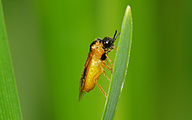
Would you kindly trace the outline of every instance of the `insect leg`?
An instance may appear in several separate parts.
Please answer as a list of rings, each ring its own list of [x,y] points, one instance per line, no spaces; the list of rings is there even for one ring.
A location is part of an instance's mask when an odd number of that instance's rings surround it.
[[[104,71],[104,76],[110,81],[111,81],[106,74],[105,69]]]
[[[109,65],[108,60],[106,58],[107,65]]]
[[[105,64],[102,65],[111,71],[111,73],[113,73],[113,68],[110,67]]]
[[[95,81],[95,84],[99,87],[101,91],[104,95],[106,97],[107,97],[105,92],[99,84]]]
[[[105,54],[107,58],[108,58],[111,63],[112,67],[114,67],[112,61],[109,57],[108,54]]]
[[[104,95],[106,97],[107,97],[105,92],[102,88],[97,82],[99,77],[102,72],[100,72],[96,74],[93,79],[94,79],[95,84],[99,87],[101,91]]]

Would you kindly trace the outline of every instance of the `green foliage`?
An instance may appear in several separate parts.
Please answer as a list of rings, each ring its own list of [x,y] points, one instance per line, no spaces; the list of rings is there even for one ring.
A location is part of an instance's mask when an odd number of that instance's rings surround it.
[[[127,72],[128,65],[131,48],[132,38],[132,19],[131,10],[130,6],[127,6],[124,17],[122,25],[120,38],[119,40],[118,47],[115,60],[114,63],[115,63],[114,70],[114,74],[112,75],[112,79],[109,90],[108,99],[107,97],[103,118],[105,120],[111,120],[114,116],[115,110],[117,106],[118,100],[120,96],[124,83]]]
[[[123,92],[121,92],[121,97],[118,101],[118,108],[115,113],[115,120],[191,120],[192,96],[192,53],[192,37],[191,33],[192,23],[192,0],[176,1],[172,2],[168,0],[99,0],[72,0],[59,0],[55,1],[47,0],[2,0],[4,9],[5,20],[14,69],[20,97],[23,118],[27,120],[95,120],[101,119],[106,98],[103,95],[97,86],[89,93],[85,97],[81,102],[78,102],[79,86],[79,81],[89,48],[90,43],[97,37],[101,38],[113,35],[114,30],[120,30],[122,19],[127,5],[130,4],[133,18],[133,41],[131,51],[131,57],[127,76],[124,83]],[[109,81],[101,74],[98,82],[107,93],[109,85]],[[116,50],[113,50],[108,56],[114,61],[115,54]],[[110,71],[106,69],[109,78]],[[2,50],[2,42],[0,46]],[[115,43],[117,45],[118,39]]]
[[[3,14],[2,5],[0,1],[0,119],[3,120],[22,120],[22,117],[17,92],[14,76],[11,60],[9,50],[8,44],[5,27]]]

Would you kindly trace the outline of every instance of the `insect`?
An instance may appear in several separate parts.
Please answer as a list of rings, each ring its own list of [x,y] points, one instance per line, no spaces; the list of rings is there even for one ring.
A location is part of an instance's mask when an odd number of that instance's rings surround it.
[[[106,98],[106,94],[102,88],[97,82],[98,81],[101,74],[102,73],[104,73],[104,75],[110,82],[110,80],[107,76],[105,71],[104,68],[105,67],[111,71],[112,74],[114,69],[110,67],[108,62],[106,58],[108,58],[111,63],[112,67],[114,66],[113,65],[112,61],[108,56],[108,52],[111,52],[113,48],[117,49],[114,45],[114,43],[117,38],[120,34],[120,32],[116,37],[117,31],[118,30],[116,30],[113,38],[108,37],[104,37],[104,39],[98,38],[97,38],[91,43],[90,47],[90,51],[86,60],[83,71],[81,77],[80,81],[79,94],[79,101],[82,99],[86,92],[88,92],[92,90],[95,86],[96,84],[100,89],[101,91],[104,95]]]

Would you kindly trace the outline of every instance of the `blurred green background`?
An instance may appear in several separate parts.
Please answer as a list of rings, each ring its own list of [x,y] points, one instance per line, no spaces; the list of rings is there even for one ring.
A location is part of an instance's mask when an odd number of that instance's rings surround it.
[[[116,29],[120,31],[124,13],[127,5],[131,5],[133,20],[133,38],[131,55],[129,65],[128,72],[116,113],[115,120],[192,120],[192,29],[192,0],[184,0],[180,1],[170,0],[99,0],[95,1],[85,0],[58,0],[54,1],[48,0],[2,0],[7,31],[14,69],[21,107],[24,120],[75,120],[79,119],[88,120],[97,120],[101,118],[105,102],[105,98],[97,87],[83,98],[82,101],[78,102],[79,84],[81,74],[89,49],[89,45],[95,38],[108,36],[112,37]],[[102,74],[100,78],[99,83],[107,93],[109,82]],[[114,60],[115,50],[108,55]],[[110,76],[109,70],[107,75]]]

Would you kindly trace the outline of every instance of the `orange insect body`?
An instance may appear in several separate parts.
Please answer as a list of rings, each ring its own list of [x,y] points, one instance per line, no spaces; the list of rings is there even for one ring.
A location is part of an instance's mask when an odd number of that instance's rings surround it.
[[[83,91],[88,92],[93,89],[95,85],[95,81],[97,81],[100,75],[104,70],[105,60],[102,60],[100,59],[102,55],[104,52],[105,51],[101,48],[103,47],[102,44],[101,45],[99,41],[95,43],[96,44],[91,47],[92,49],[92,53],[91,51],[90,56],[92,59],[89,63],[89,67],[87,72],[86,75],[86,81],[83,87]]]
[[[106,37],[103,39],[98,38],[91,43],[90,47],[90,51],[89,53],[86,61],[84,67],[81,77],[80,83],[79,94],[79,102],[84,95],[84,93],[88,92],[91,90],[97,85],[105,96],[106,96],[106,94],[102,88],[97,82],[102,72],[103,73],[104,71],[104,75],[108,78],[106,79],[110,80],[106,75],[104,68],[105,67],[107,67],[112,73],[112,68],[106,65],[106,61],[108,63],[106,58],[108,58],[113,66],[111,59],[108,56],[108,52],[111,52],[114,47],[115,49],[114,42],[120,33],[116,36],[117,31],[116,30],[113,38],[107,37]]]

